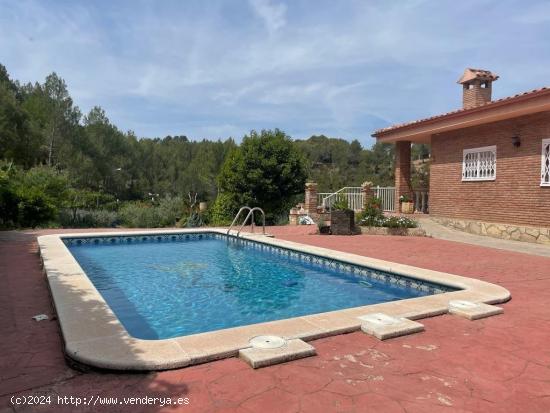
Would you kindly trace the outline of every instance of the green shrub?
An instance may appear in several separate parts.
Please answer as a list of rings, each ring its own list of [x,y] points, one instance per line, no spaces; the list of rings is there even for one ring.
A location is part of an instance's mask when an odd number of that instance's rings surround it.
[[[46,203],[53,207],[56,211],[66,202],[70,192],[69,191],[70,187],[67,175],[59,172],[55,168],[44,166],[39,166],[30,169],[24,173],[17,174],[16,184],[19,190],[23,193],[28,190],[33,193],[33,197],[39,196],[44,199]]]
[[[235,201],[231,194],[225,193],[219,193],[212,207],[211,216],[211,224],[215,226],[226,226],[230,225],[234,217],[238,210],[238,206]]]
[[[38,188],[30,187],[20,187],[17,194],[19,200],[18,205],[18,225],[24,227],[30,227],[35,228],[41,224],[45,224],[55,219],[57,212],[56,207],[48,196]]]
[[[161,199],[157,208],[157,212],[159,217],[159,226],[164,227],[171,227],[175,226],[178,221],[184,216],[184,202],[182,197],[167,197],[162,199]]]
[[[378,216],[366,215],[364,216],[363,216],[357,221],[360,226],[379,227],[385,226],[384,225],[386,218],[386,217],[382,216]]]
[[[32,168],[26,171],[19,171],[10,164],[2,163],[0,167],[0,227],[36,227],[40,225],[49,225],[56,219],[58,210],[66,200],[69,186],[67,176],[51,168],[43,166]]]
[[[18,219],[18,209],[19,199],[15,191],[15,189],[11,179],[13,173],[11,165],[6,165],[6,168],[1,167],[0,172],[0,228],[9,228],[15,226]]]
[[[134,228],[153,228],[160,227],[161,218],[158,212],[158,208],[155,207],[142,202],[127,202],[119,209],[119,215],[121,223],[124,226]]]
[[[79,209],[75,210],[69,209],[64,209],[60,211],[58,218],[60,225],[65,228],[105,228],[116,227],[119,223],[118,215],[116,212],[107,210],[85,210]]]
[[[356,216],[356,222],[362,226],[377,227],[400,228],[417,228],[417,222],[407,217],[395,216],[388,217],[384,216],[381,206],[381,199],[374,197],[368,200],[365,210]]]
[[[331,208],[333,210],[348,210],[349,208],[348,200],[346,196],[342,194],[336,195],[336,199]]]
[[[122,226],[137,228],[147,228],[170,227],[174,226],[181,221],[184,214],[184,200],[180,197],[173,198],[167,197],[159,200],[158,205],[153,205],[149,202],[128,202],[123,204],[119,209],[118,215]]]
[[[385,218],[383,212],[381,208],[381,199],[374,197],[367,201],[367,204],[365,210],[358,214],[356,218],[356,222],[363,226],[371,226],[378,227],[383,225]]]
[[[289,216],[288,212],[287,212],[277,216],[275,219],[274,225],[278,226],[282,226],[290,224],[289,223]],[[257,220],[258,218],[259,225],[261,225],[261,219],[260,215],[262,215],[258,213],[257,216]]]
[[[396,216],[386,217],[383,225],[384,227],[393,228],[415,228],[419,225],[418,224],[415,220],[405,217]]]
[[[201,218],[204,225],[208,225],[211,223],[212,219],[212,208],[210,207],[208,207],[205,211],[201,212],[200,213]]]

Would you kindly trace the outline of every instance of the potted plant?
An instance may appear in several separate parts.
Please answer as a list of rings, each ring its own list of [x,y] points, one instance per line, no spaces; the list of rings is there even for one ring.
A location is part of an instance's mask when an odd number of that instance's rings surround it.
[[[405,194],[401,195],[399,199],[401,207],[401,212],[407,214],[412,214],[414,211],[414,206],[412,201],[409,195]]]
[[[330,226],[326,224],[326,223],[322,218],[317,224],[318,226],[319,234],[323,235],[327,235],[330,234]]]
[[[355,222],[354,211],[349,208],[347,198],[343,195],[339,195],[334,203],[331,208],[331,234],[336,235],[353,235],[355,227]]]

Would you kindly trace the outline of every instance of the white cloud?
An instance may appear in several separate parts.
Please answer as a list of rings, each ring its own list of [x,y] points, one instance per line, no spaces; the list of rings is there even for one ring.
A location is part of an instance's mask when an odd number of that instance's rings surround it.
[[[270,0],[248,0],[255,13],[263,20],[266,27],[271,35],[286,25],[286,16],[287,6],[281,3],[277,4],[274,3]]]
[[[74,100],[85,112],[97,104],[104,107],[112,121],[124,130],[133,128],[140,137],[182,134],[197,138],[222,136],[223,132],[238,137],[253,128],[280,127],[288,133],[303,137],[313,133],[338,135],[344,138],[362,138],[366,143],[372,130],[391,122],[402,122],[460,107],[460,91],[454,82],[466,66],[478,66],[493,70],[502,76],[494,90],[495,96],[503,96],[550,83],[546,68],[550,62],[546,38],[550,36],[548,26],[531,24],[545,7],[543,1],[524,4],[519,18],[517,3],[494,0],[466,0],[462,3],[411,1],[405,3],[361,1],[315,3],[315,8],[296,0],[288,3],[260,0],[240,3],[212,0],[205,4],[198,0],[156,3],[127,1],[98,4],[94,2],[76,3],[11,2],[0,0],[0,40],[1,60],[13,77],[25,81],[41,81],[54,70],[66,80]]]

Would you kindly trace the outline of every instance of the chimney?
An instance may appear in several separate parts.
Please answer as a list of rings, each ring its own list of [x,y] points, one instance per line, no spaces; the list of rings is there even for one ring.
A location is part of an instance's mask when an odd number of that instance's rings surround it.
[[[500,77],[486,70],[467,68],[461,78],[456,82],[463,85],[463,109],[469,109],[481,106],[487,103],[491,102],[492,86],[492,82],[498,79]]]

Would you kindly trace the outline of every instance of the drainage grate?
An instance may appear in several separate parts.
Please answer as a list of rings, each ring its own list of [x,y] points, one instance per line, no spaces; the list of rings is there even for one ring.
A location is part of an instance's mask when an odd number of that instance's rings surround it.
[[[252,347],[258,349],[267,349],[280,348],[286,344],[286,340],[278,336],[270,335],[262,335],[264,336],[259,336],[252,338],[249,342]]]

